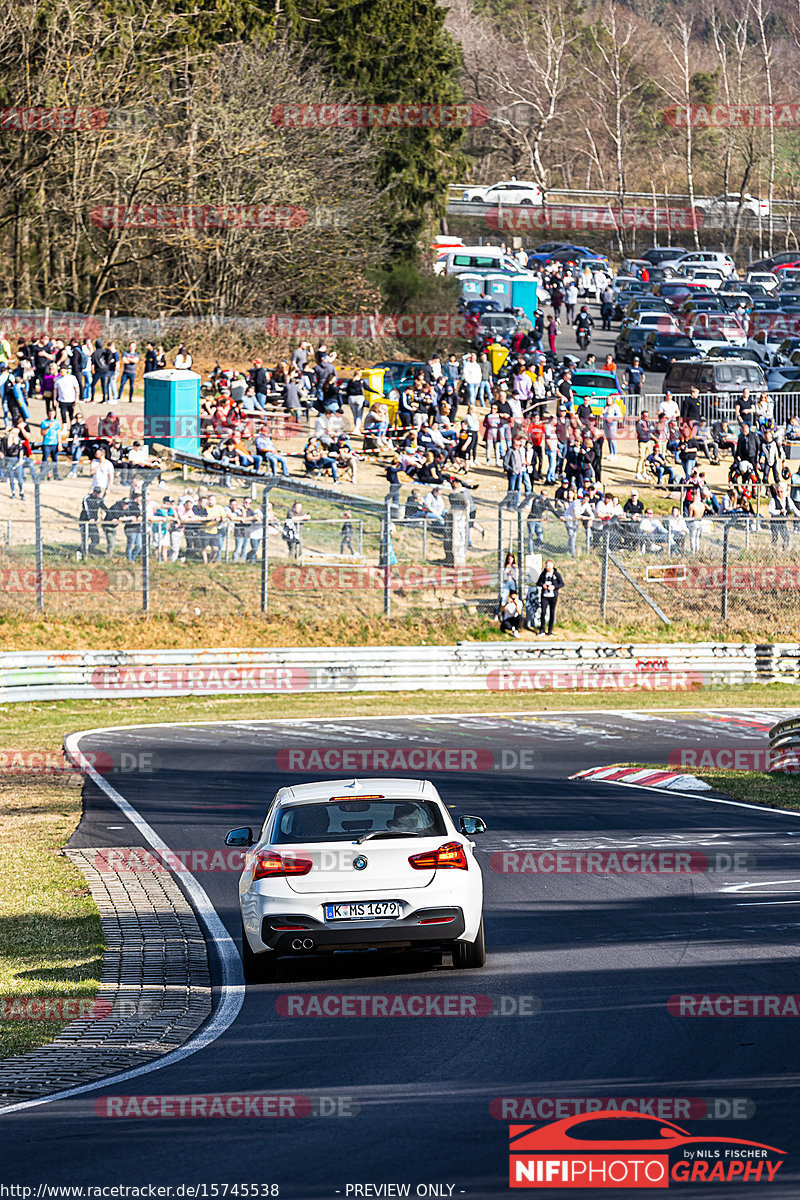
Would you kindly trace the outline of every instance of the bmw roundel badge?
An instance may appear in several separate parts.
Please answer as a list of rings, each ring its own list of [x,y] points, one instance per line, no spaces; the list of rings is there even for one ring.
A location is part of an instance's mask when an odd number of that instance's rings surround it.
[[[362,855],[356,856],[353,861],[353,868],[359,871],[363,870],[367,867],[368,863],[367,858]]]

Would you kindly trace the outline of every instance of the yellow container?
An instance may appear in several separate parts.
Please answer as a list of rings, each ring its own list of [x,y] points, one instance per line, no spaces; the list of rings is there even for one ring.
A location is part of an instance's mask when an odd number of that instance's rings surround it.
[[[365,396],[368,407],[384,398],[384,379],[387,368],[380,368],[374,367],[362,371],[365,387]]]
[[[510,352],[508,348],[498,343],[491,343],[485,348],[490,362],[493,374],[497,374],[501,369],[509,355]]]
[[[384,387],[386,368],[373,367],[365,370],[363,374],[365,385],[365,396],[368,409],[378,403],[384,403],[388,411],[390,428],[396,424],[399,405],[399,400],[393,400],[384,394]]]

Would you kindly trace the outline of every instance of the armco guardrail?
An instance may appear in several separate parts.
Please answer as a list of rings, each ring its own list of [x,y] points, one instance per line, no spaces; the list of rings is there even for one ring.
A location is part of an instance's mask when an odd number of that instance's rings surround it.
[[[544,640],[530,645],[503,642],[467,643],[438,647],[249,648],[245,649],[43,652],[0,653],[0,702],[181,695],[359,691],[364,692],[458,690],[504,692],[601,690],[612,691],[687,690],[718,684],[746,684],[758,681],[756,648],[752,644],[730,643],[669,644],[628,643],[624,644],[568,643]]]
[[[793,717],[780,722],[770,729],[770,744],[769,767],[770,771],[797,773],[800,768],[800,717]]]

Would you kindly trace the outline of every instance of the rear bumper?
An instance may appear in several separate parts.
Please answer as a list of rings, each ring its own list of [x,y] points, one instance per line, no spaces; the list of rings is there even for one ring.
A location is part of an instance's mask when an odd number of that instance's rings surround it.
[[[429,946],[453,942],[465,933],[465,918],[462,908],[437,908],[416,910],[410,917],[372,922],[339,922],[323,923],[309,916],[290,913],[284,915],[271,913],[262,919],[260,933],[263,944],[280,954],[293,954],[292,942],[298,939],[313,939],[315,949],[345,949],[417,945]],[[293,930],[280,930],[281,925],[293,925]]]

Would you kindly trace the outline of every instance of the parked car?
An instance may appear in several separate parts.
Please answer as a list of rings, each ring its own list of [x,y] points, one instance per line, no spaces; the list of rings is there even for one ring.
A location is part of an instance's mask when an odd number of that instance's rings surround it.
[[[784,365],[768,368],[766,373],[767,385],[770,393],[787,387],[787,385],[800,383],[800,366],[796,365]]]
[[[697,362],[675,362],[670,364],[664,379],[663,388],[675,394],[686,394],[693,387],[697,387],[702,394],[721,394],[742,392],[745,388],[752,390],[763,390],[767,383],[761,367],[751,361],[730,359],[720,360],[708,358]]]
[[[747,334],[743,326],[733,314],[725,313],[707,313],[701,312],[690,316],[682,327],[686,333],[702,351],[706,352],[716,345],[727,344],[743,347],[747,346]]]
[[[708,359],[722,360],[731,359],[738,362],[747,361],[754,363],[760,366],[762,365],[762,359],[756,352],[751,349],[727,345],[714,347],[704,356]]]
[[[691,296],[681,304],[677,311],[678,318],[684,318],[694,313],[703,312],[714,312],[721,313],[727,311],[720,298],[699,296]]]
[[[776,365],[787,365],[795,362],[794,356],[800,349],[800,337],[786,337],[780,343],[776,352]]]
[[[375,364],[373,368],[384,369],[383,386],[384,396],[393,401],[399,400],[401,392],[412,386],[416,375],[427,368],[427,364],[420,361],[385,360]]]
[[[635,355],[641,355],[646,338],[651,329],[647,327],[636,324],[625,323],[621,328],[615,342],[614,349],[615,361],[631,363]]]
[[[720,304],[727,311],[733,311],[738,308],[740,303],[748,312],[752,305],[752,299],[746,292],[732,290],[727,292],[721,289],[718,295]]]
[[[689,277],[692,281],[704,284],[709,290],[718,290],[722,285],[724,281],[724,277],[722,273],[718,268],[710,267],[703,265],[692,265],[685,268]]]
[[[281,787],[270,804],[260,833],[244,826],[228,832],[225,843],[246,850],[239,888],[244,976],[247,983],[275,980],[278,958],[363,948],[426,949],[449,953],[456,968],[481,968],[485,962],[482,874],[470,839],[487,828],[480,818],[462,815],[456,825],[447,806],[430,780],[373,778],[344,782],[337,780]]]
[[[476,299],[474,298],[467,300],[462,297],[458,305],[459,311],[468,314],[476,314],[480,315],[489,312],[503,312],[503,305],[498,301],[490,298],[484,299]]]
[[[648,312],[660,312],[669,314],[672,310],[664,298],[650,295],[644,295],[636,296],[630,300],[626,310],[626,318],[635,321],[639,313]]]
[[[681,247],[652,247],[642,253],[640,257],[655,266],[663,266],[682,257],[685,253],[685,249]]]
[[[718,269],[722,272],[723,278],[736,277],[736,269],[734,259],[729,255],[722,252],[706,250],[686,252],[680,259],[675,261],[676,272],[688,272],[688,267],[699,266],[705,266]]]
[[[761,200],[748,193],[739,193],[731,192],[712,198],[695,198],[695,208],[705,213],[735,216],[739,210],[750,215],[765,217],[769,215],[769,202]]]
[[[625,404],[621,397],[622,389],[616,374],[596,369],[579,369],[573,370],[571,382],[574,396],[578,401],[588,400],[594,415],[600,415],[610,395],[618,397],[617,402],[623,415],[625,415]]]
[[[602,269],[606,274],[610,271],[608,260],[605,256],[596,253],[585,247],[574,246],[554,251],[546,257],[548,262],[559,262],[576,270],[584,259],[590,259],[597,269]]]
[[[788,266],[800,268],[800,253],[797,251],[784,251],[763,259],[754,262],[750,264],[750,270],[768,270],[773,271],[780,267]]]
[[[513,256],[507,254],[498,246],[465,246],[449,252],[438,260],[434,268],[435,273],[449,276],[472,272],[522,273],[519,264]]]
[[[784,336],[782,332],[771,330],[760,330],[748,338],[747,348],[757,355],[762,365],[766,367],[770,367],[778,364],[777,358]]]
[[[672,361],[693,361],[703,357],[703,353],[695,344],[691,338],[681,333],[665,332],[654,330],[649,332],[643,344],[641,356],[642,364],[645,368],[659,372],[665,372]]]
[[[543,202],[543,193],[541,187],[534,182],[518,180],[514,176],[509,180],[503,181],[490,185],[481,185],[465,188],[462,193],[462,201],[486,204],[499,205],[541,206]]]
[[[613,315],[614,320],[623,320],[629,303],[633,299],[649,294],[649,285],[640,280],[627,276],[618,275],[612,282],[612,286],[615,296],[615,307]]]
[[[678,308],[688,297],[699,293],[704,295],[707,291],[705,285],[687,278],[675,278],[655,285],[654,293],[664,298],[673,308]]]
[[[784,307],[781,298],[767,295],[753,297],[751,304],[751,311],[756,312],[778,312],[783,311]]]
[[[473,340],[476,350],[482,350],[490,343],[497,340],[508,343],[519,326],[520,320],[519,316],[509,313],[501,312],[499,313],[486,313],[481,316],[479,325],[475,332]]]
[[[764,271],[756,271],[750,270],[745,277],[745,284],[760,284],[769,294],[777,290],[780,282],[778,276],[772,272]]]

